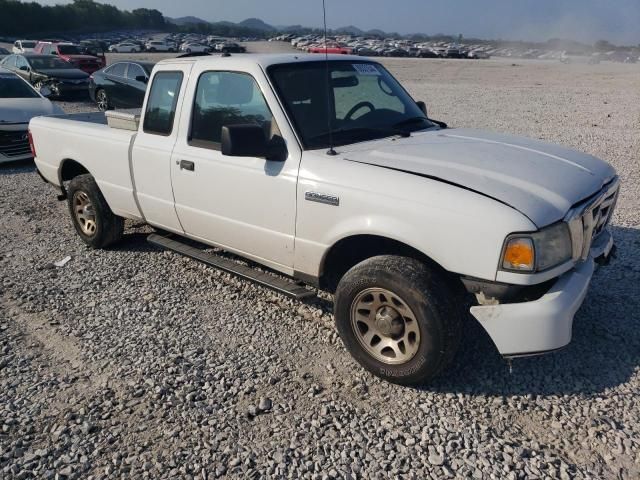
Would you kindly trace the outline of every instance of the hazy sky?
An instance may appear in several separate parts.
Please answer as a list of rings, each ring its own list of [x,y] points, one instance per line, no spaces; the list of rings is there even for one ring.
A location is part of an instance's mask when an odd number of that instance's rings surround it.
[[[376,0],[327,0],[329,28],[354,25],[365,30],[375,28],[403,33],[421,32],[429,34],[442,33],[491,38],[545,40],[551,37],[559,37],[591,42],[600,39],[607,39],[619,44],[640,44],[640,0]],[[107,0],[103,1],[125,9],[141,7],[156,8],[171,18],[192,15],[211,21],[225,20],[240,21],[249,17],[258,17],[273,25],[298,24],[315,27],[322,24],[321,0]],[[70,0],[40,0],[44,4],[69,3]]]

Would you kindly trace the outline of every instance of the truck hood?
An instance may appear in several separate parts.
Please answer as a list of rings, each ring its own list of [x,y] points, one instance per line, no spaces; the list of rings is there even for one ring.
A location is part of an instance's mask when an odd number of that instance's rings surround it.
[[[0,117],[0,126],[10,124],[28,124],[31,118],[36,116],[58,114],[65,113],[46,98],[12,98],[10,99],[0,99],[0,110],[2,114]]]
[[[573,205],[589,197],[598,191],[615,176],[615,170],[607,163],[593,156],[544,142],[527,138],[468,129],[449,129],[414,133],[408,138],[390,138],[340,148],[340,152],[346,160],[387,168],[436,179],[465,188],[495,199],[516,209],[525,215],[540,228],[562,219]]]

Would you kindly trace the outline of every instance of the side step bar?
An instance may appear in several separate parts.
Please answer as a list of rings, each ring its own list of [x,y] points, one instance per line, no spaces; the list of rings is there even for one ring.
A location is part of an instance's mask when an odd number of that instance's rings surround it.
[[[206,252],[181,241],[163,235],[155,234],[150,234],[147,238],[148,242],[159,247],[176,252],[199,261],[206,264],[276,291],[284,295],[297,300],[302,300],[316,297],[316,293],[295,282],[294,280],[288,280],[258,271],[244,264],[240,264],[215,254]]]

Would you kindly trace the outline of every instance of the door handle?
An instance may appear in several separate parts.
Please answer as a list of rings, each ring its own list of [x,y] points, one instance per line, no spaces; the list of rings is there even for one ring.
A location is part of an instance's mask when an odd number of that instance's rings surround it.
[[[195,170],[195,166],[194,162],[185,160],[180,160],[179,165],[181,170],[184,169],[184,170],[193,171]]]

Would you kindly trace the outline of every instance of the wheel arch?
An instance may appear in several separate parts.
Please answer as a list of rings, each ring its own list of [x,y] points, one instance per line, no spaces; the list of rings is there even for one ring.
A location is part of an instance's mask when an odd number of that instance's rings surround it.
[[[63,200],[67,198],[67,191],[65,187],[65,183],[80,175],[87,174],[92,174],[86,167],[76,160],[70,158],[66,158],[60,162],[60,166],[58,170],[58,181],[62,194],[58,199]]]
[[[374,234],[355,234],[338,239],[325,253],[322,259],[317,282],[320,287],[334,293],[340,279],[355,265],[371,257],[382,255],[398,255],[416,259],[426,264],[462,286],[458,276],[447,271],[436,261],[420,250],[404,242],[385,236]]]

